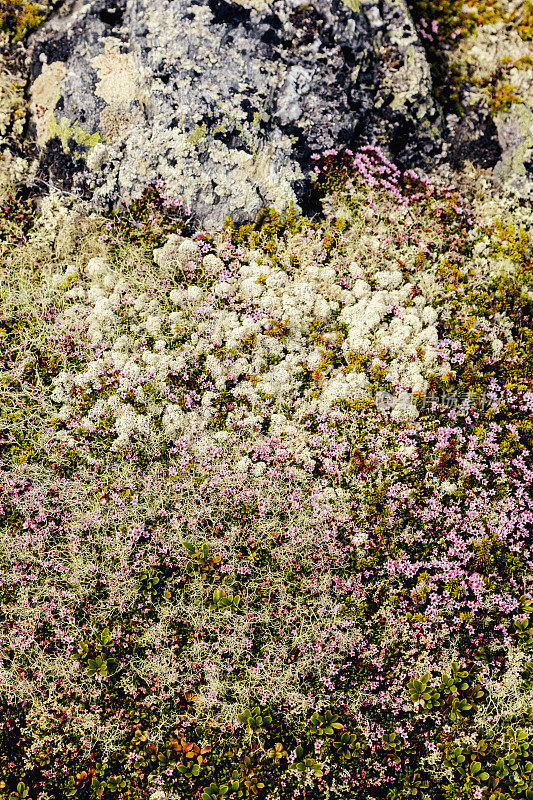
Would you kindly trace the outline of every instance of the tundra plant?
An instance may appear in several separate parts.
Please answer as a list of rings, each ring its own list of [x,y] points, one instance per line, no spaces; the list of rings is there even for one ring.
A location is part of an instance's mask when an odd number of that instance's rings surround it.
[[[18,222],[2,237],[2,445],[0,556],[0,798],[139,800],[143,798],[334,798],[531,799],[533,788],[530,748],[532,726],[531,481],[532,414],[531,313],[532,281],[529,236],[505,220],[489,224],[468,210],[463,199],[389,163],[378,149],[316,154],[316,192],[324,204],[320,220],[265,209],[251,225],[235,228],[229,220],[215,236],[191,229],[187,214],[151,188],[131,209],[88,223],[81,251]],[[447,405],[443,391],[485,400]],[[387,409],[378,400],[384,392],[401,400]]]

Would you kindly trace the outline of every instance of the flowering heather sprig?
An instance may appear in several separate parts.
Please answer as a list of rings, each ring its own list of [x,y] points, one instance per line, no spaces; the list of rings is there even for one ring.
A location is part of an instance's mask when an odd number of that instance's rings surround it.
[[[360,174],[364,186],[371,188],[378,187],[385,190],[398,205],[407,207],[411,204],[428,211],[432,205],[435,218],[449,223],[451,233],[454,228],[460,231],[467,230],[473,225],[473,219],[468,212],[466,201],[451,189],[436,189],[425,175],[418,176],[414,170],[406,170],[402,172],[388,159],[380,148],[373,145],[368,145],[361,148],[354,157],[352,151],[348,149],[342,151],[328,150],[320,154],[313,154],[312,158],[315,162],[314,171],[317,181],[317,190],[322,194],[336,194],[344,192],[356,174]]]

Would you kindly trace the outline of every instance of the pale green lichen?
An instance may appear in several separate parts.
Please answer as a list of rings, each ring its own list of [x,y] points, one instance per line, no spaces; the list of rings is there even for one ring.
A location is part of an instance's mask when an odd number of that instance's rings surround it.
[[[503,18],[496,18],[478,27],[474,35],[463,38],[451,54],[451,65],[464,73],[463,77],[470,89],[468,102],[471,106],[488,104],[496,126],[502,151],[501,159],[494,169],[493,176],[499,186],[525,197],[531,194],[531,183],[526,173],[526,164],[533,145],[533,44],[522,37],[516,27],[506,23]]]
[[[0,63],[0,136],[4,136],[10,128],[13,136],[20,136],[23,130],[25,114],[24,91],[22,78],[14,75],[8,71],[7,67]]]
[[[404,64],[402,70],[405,75],[407,81],[409,81],[409,75],[411,75],[413,80],[418,81],[418,70],[416,70],[416,51],[414,45],[412,44],[408,46],[405,52],[404,59]],[[403,107],[405,100],[405,98],[399,93],[394,96],[390,105],[392,110],[397,110]],[[409,89],[416,89],[416,86],[410,86]],[[420,109],[421,114],[423,114],[423,109]]]
[[[206,137],[207,133],[207,126],[205,122],[201,125],[196,125],[192,132],[188,135],[187,141],[194,145],[196,145]],[[217,125],[218,129],[222,129],[222,126],[218,126]]]
[[[525,165],[533,151],[533,110],[524,104],[515,104],[507,113],[498,115],[497,123],[500,135],[503,141],[509,142],[500,162],[494,167],[493,176],[498,186],[505,185],[508,189],[521,196],[527,196],[531,191],[531,184]]]
[[[344,5],[345,5],[354,12],[358,13],[360,9],[360,0],[343,0]]]
[[[54,114],[49,117],[47,128],[49,135],[48,139],[56,136],[60,139],[64,152],[69,152],[68,143],[69,139],[73,138],[76,143],[89,147],[89,152],[93,149],[96,144],[102,141],[102,135],[98,132],[91,134],[84,131],[77,123],[73,123],[72,120],[63,116],[58,124]],[[76,152],[77,157],[81,155],[81,152]]]

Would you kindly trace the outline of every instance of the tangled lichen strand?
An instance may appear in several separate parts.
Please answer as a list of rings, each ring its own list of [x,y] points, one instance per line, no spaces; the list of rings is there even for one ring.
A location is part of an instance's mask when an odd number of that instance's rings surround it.
[[[7,231],[2,259],[0,557],[0,704],[0,797],[138,800],[172,797],[372,800],[426,797],[432,800],[529,800],[531,713],[530,548],[533,375],[531,353],[531,238],[509,206],[478,197],[473,212],[457,193],[395,168],[375,147],[354,153],[327,151],[314,159],[324,218],[314,220],[265,208],[251,225],[226,224],[216,235],[191,229],[184,213],[153,186],[138,202],[105,219],[92,218],[82,251],[66,241],[76,214],[54,194],[41,208],[41,219],[27,235],[23,214]],[[6,216],[18,211],[14,196],[0,206]]]

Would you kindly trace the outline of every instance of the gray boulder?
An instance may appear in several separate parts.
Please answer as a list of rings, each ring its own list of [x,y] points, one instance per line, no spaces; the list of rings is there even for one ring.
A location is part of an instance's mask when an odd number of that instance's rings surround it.
[[[284,210],[291,201],[305,210],[310,191],[314,151],[371,143],[378,144],[402,167],[427,166],[442,147],[442,118],[431,97],[431,83],[425,55],[403,0],[343,4],[340,0],[314,0],[305,4],[287,0],[117,0],[113,8],[103,0],[67,0],[29,40],[31,137],[36,141],[37,177],[93,201],[98,209],[108,208],[139,195],[146,185],[161,180],[166,191],[190,207],[206,229],[218,227],[229,214],[236,222],[252,218],[263,204]]]

